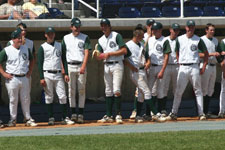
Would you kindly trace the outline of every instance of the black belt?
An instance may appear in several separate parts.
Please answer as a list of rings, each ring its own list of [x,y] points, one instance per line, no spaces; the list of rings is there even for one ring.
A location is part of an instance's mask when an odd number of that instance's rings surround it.
[[[216,66],[216,64],[207,64],[210,66]]]
[[[181,65],[186,66],[194,65],[196,63],[187,63],[183,64],[179,64]]]
[[[83,62],[68,62],[68,64],[73,65],[79,65]]]
[[[158,64],[150,64],[153,66],[158,66]]]
[[[61,73],[61,70],[44,70],[44,72],[56,74],[59,73]]]
[[[114,61],[112,62],[105,62],[105,64],[110,64],[108,65],[119,63],[119,61]]]
[[[146,67],[144,66],[143,66],[138,69],[142,70]]]
[[[25,74],[18,75],[16,74],[11,74],[12,76],[17,77],[25,77],[27,75]]]

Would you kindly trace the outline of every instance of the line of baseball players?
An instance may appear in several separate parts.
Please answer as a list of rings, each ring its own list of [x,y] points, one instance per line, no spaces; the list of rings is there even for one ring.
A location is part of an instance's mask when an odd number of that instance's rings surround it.
[[[97,121],[102,123],[115,121],[112,115],[113,104],[115,103],[115,109],[116,113],[115,120],[118,124],[123,123],[121,112],[121,87],[124,69],[124,65],[130,68],[130,75],[131,79],[137,88],[135,93],[134,109],[130,118],[135,120],[138,123],[151,120],[161,122],[168,120],[176,120],[179,107],[182,95],[189,80],[191,83],[195,92],[199,118],[201,120],[205,120],[208,113],[209,101],[214,91],[214,87],[216,75],[216,62],[220,63],[223,71],[225,71],[225,63],[222,56],[225,55],[225,39],[218,45],[218,40],[214,37],[215,27],[213,24],[207,24],[205,30],[207,34],[201,37],[201,38],[194,34],[195,28],[195,22],[192,20],[187,21],[185,28],[186,34],[179,36],[180,25],[176,23],[172,24],[170,28],[170,34],[167,38],[162,35],[163,26],[160,22],[156,22],[152,19],[147,20],[146,24],[147,32],[145,33],[142,25],[138,24],[133,31],[133,38],[125,44],[122,37],[119,33],[112,31],[111,22],[105,17],[100,23],[101,29],[103,33],[102,37],[98,39],[98,43],[96,49],[93,53],[93,57],[104,62],[104,79],[105,85],[106,115],[101,119]],[[89,53],[91,50],[90,40],[88,36],[80,32],[81,22],[79,18],[72,18],[70,28],[72,32],[64,36],[62,43],[55,41],[55,29],[51,27],[46,28],[45,32],[46,42],[42,44],[38,50],[38,56],[36,57],[33,41],[26,38],[26,25],[23,23],[18,24],[17,29],[11,33],[11,40],[7,45],[0,53],[0,72],[6,80],[5,84],[8,92],[9,98],[10,119],[7,126],[16,126],[17,111],[18,99],[20,99],[24,117],[24,121],[27,126],[38,126],[30,114],[30,103],[31,75],[36,59],[37,59],[40,76],[40,83],[43,87],[45,91],[45,96],[49,119],[48,124],[53,126],[55,122],[53,111],[53,93],[55,88],[62,110],[62,124],[84,123],[85,90],[87,70],[86,69]],[[219,117],[224,117],[225,109],[225,76],[222,72],[222,80],[220,100],[220,108]],[[168,115],[166,111],[166,103],[170,80],[172,80],[174,99],[171,113]],[[72,113],[71,117],[68,116],[66,95],[64,81],[68,83],[68,91],[69,105]],[[142,116],[141,110],[144,102],[146,103],[146,113]],[[5,71],[2,66],[3,61],[7,63]],[[76,94],[79,94],[78,104],[76,102]],[[78,88],[78,93],[75,92]],[[158,105],[156,108],[156,101]]]

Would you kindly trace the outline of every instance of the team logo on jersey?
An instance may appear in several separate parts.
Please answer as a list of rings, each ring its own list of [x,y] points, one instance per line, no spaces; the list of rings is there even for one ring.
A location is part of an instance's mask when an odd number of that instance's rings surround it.
[[[61,51],[57,49],[56,50],[56,56],[59,57],[61,56]]]
[[[116,43],[115,43],[112,41],[111,40],[109,44],[110,48],[112,48],[116,47]]]
[[[190,48],[191,48],[192,51],[196,51],[197,49],[197,45],[193,44],[192,44]]]
[[[22,55],[23,60],[26,60],[27,59],[27,55],[28,54],[24,53]]]
[[[158,51],[162,51],[163,47],[162,49],[162,46],[159,44],[156,45],[156,50]]]
[[[78,45],[79,48],[83,48],[84,47],[84,43],[83,42],[79,42]]]

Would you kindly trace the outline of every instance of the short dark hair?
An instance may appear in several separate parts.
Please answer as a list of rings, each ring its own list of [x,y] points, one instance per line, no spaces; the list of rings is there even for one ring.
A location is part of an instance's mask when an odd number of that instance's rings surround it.
[[[207,23],[209,24],[206,24],[205,30],[208,30],[210,26],[215,28],[215,25],[211,23]]]

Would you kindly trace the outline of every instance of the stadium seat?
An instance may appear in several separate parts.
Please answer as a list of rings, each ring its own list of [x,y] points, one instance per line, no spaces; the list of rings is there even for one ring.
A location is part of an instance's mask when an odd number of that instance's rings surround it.
[[[184,15],[185,17],[198,16],[203,16],[203,12],[202,9],[196,6],[187,6],[185,7],[184,8]]]
[[[166,6],[162,7],[162,16],[165,17],[179,17],[180,15],[180,8],[175,6]]]
[[[224,16],[224,12],[220,7],[214,6],[206,6],[203,8],[204,16]]]
[[[201,7],[207,6],[210,1],[211,0],[193,0],[189,1],[191,3],[188,3],[192,6],[196,6]]]
[[[141,8],[141,16],[144,17],[161,17],[162,14],[159,8],[157,7],[151,6],[153,7],[149,6],[145,6]]]
[[[51,17],[56,18],[57,16],[64,15],[63,11],[62,13],[58,8],[47,8],[51,16]]]
[[[137,8],[133,7],[121,7],[119,10],[119,17],[124,18],[135,18],[140,17],[140,12]]]
[[[122,7],[122,4],[118,3],[118,1],[116,0],[111,0],[107,1],[107,3],[103,3],[101,7],[102,7],[101,17],[102,16],[104,18],[113,18],[118,17],[118,12],[120,7]]]

